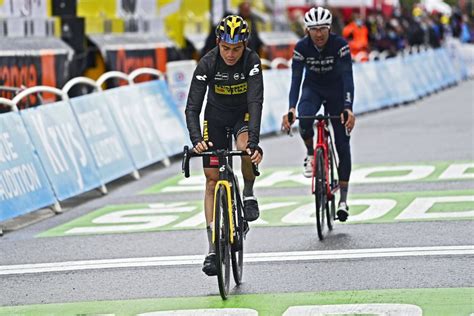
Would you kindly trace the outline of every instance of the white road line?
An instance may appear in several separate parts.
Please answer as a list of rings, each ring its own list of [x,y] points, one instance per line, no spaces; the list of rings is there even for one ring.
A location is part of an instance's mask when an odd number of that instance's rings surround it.
[[[474,245],[466,245],[464,246],[447,246],[391,248],[355,249],[343,250],[308,251],[260,253],[246,254],[244,262],[248,263],[257,262],[307,261],[352,259],[394,257],[431,256],[443,256],[474,255]],[[9,275],[54,272],[118,268],[127,268],[160,266],[201,265],[203,260],[203,255],[189,255],[185,256],[150,257],[140,258],[130,258],[74,261],[43,263],[30,264],[8,265],[0,266],[0,275]]]

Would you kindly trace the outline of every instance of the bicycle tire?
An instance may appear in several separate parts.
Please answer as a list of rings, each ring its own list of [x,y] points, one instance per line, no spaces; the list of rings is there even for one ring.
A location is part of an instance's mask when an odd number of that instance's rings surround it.
[[[239,189],[237,179],[234,179],[233,185],[234,209],[234,214],[233,218],[235,231],[234,236],[234,242],[231,248],[231,255],[232,269],[234,280],[237,286],[242,283],[243,268],[244,238],[244,222],[242,204],[238,191]]]
[[[335,214],[336,210],[335,209],[335,198],[334,195],[330,201],[326,201],[326,212],[327,226],[330,232],[334,227]],[[332,190],[335,184],[335,178],[334,161],[333,150],[332,146],[329,146],[328,151],[328,170],[329,184],[330,190]]]
[[[315,172],[313,172],[314,176],[314,186],[315,190],[314,194],[315,196],[316,218],[316,224],[318,236],[319,240],[323,240],[326,223],[325,224],[326,206],[326,191],[325,180],[324,157],[324,153],[322,149],[318,148],[317,150],[314,168],[316,168]]]
[[[219,290],[221,296],[223,300],[226,300],[229,293],[230,275],[230,251],[229,228],[228,212],[227,193],[225,186],[220,185],[216,194],[215,207],[215,239],[216,253],[217,275]]]

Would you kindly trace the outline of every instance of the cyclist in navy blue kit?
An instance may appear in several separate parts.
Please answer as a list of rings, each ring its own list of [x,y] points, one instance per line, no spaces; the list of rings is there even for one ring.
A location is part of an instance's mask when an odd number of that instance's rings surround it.
[[[349,214],[347,203],[347,197],[351,166],[350,138],[345,130],[349,132],[354,128],[355,118],[352,109],[354,90],[351,55],[348,43],[340,36],[330,33],[332,18],[330,11],[321,7],[310,9],[305,15],[305,23],[307,35],[296,44],[292,61],[292,78],[289,99],[289,111],[296,117],[296,106],[298,102],[298,111],[300,116],[314,116],[319,110],[325,100],[325,111],[332,115],[340,115],[341,120],[331,120],[334,132],[336,149],[339,157],[339,167],[338,171],[340,184],[340,197],[337,214],[340,221],[346,221]],[[314,148],[313,140],[314,136],[313,120],[300,120],[299,125],[299,131],[307,149],[307,156],[304,161],[304,177],[312,177],[312,171]],[[288,114],[283,116],[282,129],[290,130],[292,122],[288,121]],[[301,83],[304,72],[301,98],[299,98]],[[344,119],[344,112],[347,112],[347,119]]]

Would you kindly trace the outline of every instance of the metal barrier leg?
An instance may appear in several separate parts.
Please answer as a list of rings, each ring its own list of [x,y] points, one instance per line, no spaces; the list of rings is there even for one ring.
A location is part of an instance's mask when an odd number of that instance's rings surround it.
[[[55,202],[50,208],[52,209],[55,214],[61,214],[63,211],[61,206],[59,202]]]
[[[101,192],[101,194],[105,195],[108,193],[108,189],[107,188],[104,184],[102,185],[97,189]]]
[[[132,177],[136,180],[139,180],[140,179],[140,175],[138,171],[139,170],[136,170],[131,173]]]

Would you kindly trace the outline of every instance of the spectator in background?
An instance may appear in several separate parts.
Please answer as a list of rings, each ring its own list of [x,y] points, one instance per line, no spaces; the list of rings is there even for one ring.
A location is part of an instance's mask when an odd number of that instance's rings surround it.
[[[208,52],[215,47],[216,47],[216,40],[217,38],[215,32],[216,28],[218,24],[212,26],[210,31],[205,41],[204,47],[202,49],[200,53],[200,55],[201,57],[205,55]],[[230,12],[225,12],[221,20],[230,15],[232,15],[232,13]]]
[[[342,33],[344,38],[348,41],[351,53],[352,59],[356,56],[361,52],[367,53],[368,49],[368,30],[364,23],[359,14],[354,14],[352,22],[345,26]]]
[[[238,9],[238,15],[245,19],[250,28],[250,35],[247,46],[251,49],[255,51],[261,56],[262,56],[265,50],[264,44],[261,40],[258,33],[257,24],[257,17],[253,14],[250,1],[244,1],[239,4]]]
[[[471,41],[472,39],[470,30],[468,24],[469,19],[467,15],[463,15],[462,19],[461,28],[460,38],[461,42],[466,43],[472,42]]]
[[[329,9],[332,14],[333,18],[331,28],[331,32],[337,35],[342,36],[343,29],[345,25],[344,24],[344,19],[340,10],[336,8],[332,7],[327,8]]]

